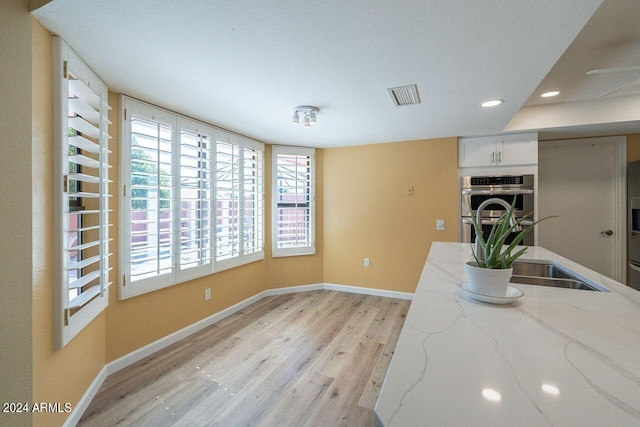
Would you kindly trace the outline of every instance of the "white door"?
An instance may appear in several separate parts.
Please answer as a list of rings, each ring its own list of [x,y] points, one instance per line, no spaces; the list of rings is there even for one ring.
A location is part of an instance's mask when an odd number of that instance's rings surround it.
[[[618,281],[624,280],[625,246],[625,170],[626,137],[607,137],[573,140],[540,142],[538,187],[539,217],[559,214],[559,218],[546,220],[538,226],[538,244],[565,257]]]

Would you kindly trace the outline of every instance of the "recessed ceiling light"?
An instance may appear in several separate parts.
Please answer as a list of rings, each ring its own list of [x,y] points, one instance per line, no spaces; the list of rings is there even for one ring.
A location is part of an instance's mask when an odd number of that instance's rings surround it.
[[[556,96],[560,94],[560,91],[555,90],[553,91],[549,91],[544,93],[539,96],[543,97],[552,97]]]
[[[486,388],[482,390],[482,394],[485,399],[492,401],[497,402],[501,401],[501,396],[499,392],[495,390],[487,388]]]
[[[546,393],[552,395],[559,395],[559,389],[553,385],[544,383],[542,386],[542,390]]]
[[[493,99],[495,100],[490,100],[486,101],[481,104],[484,107],[493,107],[501,104],[505,101],[501,99]]]

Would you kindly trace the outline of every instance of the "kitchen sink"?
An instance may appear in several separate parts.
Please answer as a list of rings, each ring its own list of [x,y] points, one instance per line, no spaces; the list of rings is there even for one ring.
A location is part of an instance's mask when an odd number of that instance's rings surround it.
[[[561,266],[548,261],[542,262],[517,261],[512,264],[513,270],[513,275],[509,282],[515,283],[542,286],[546,286],[573,289],[596,291],[606,291],[606,289],[592,283],[588,283],[565,269]]]

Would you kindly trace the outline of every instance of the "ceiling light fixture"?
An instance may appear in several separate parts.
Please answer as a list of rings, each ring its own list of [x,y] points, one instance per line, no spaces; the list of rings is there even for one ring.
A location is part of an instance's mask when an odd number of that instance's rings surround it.
[[[543,97],[547,98],[548,97],[552,97],[556,96],[560,94],[560,91],[554,90],[553,91],[549,91],[541,94],[540,96]]]
[[[298,125],[300,121],[300,117],[302,117],[304,127],[309,128],[313,125],[317,123],[316,114],[320,111],[318,107],[312,106],[302,105],[304,106],[298,106],[294,108],[293,123],[294,125]]]
[[[493,107],[501,104],[505,101],[501,99],[492,99],[494,100],[489,100],[482,103],[482,107]]]

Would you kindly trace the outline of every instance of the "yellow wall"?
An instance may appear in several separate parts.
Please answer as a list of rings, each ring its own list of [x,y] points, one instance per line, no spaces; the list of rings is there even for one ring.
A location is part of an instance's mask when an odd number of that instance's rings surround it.
[[[359,286],[405,292],[414,292],[432,241],[455,241],[457,237],[457,138],[445,138],[329,149],[324,150],[324,281],[328,283]],[[435,231],[436,219],[446,219],[446,231]],[[405,195],[406,186],[414,186],[414,196]],[[364,257],[370,258],[370,267],[363,267]]]
[[[627,136],[627,159],[628,163],[640,160],[640,134],[631,134]]]

